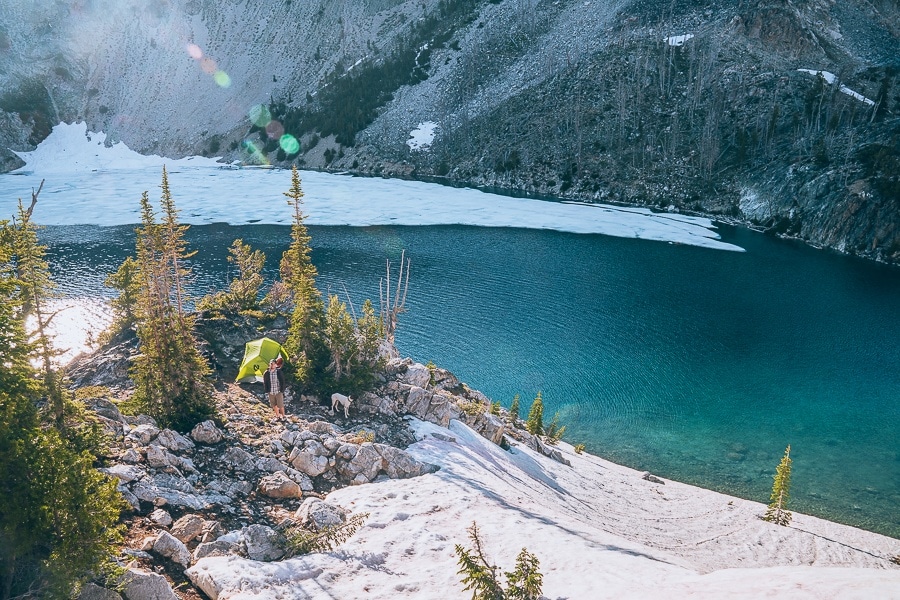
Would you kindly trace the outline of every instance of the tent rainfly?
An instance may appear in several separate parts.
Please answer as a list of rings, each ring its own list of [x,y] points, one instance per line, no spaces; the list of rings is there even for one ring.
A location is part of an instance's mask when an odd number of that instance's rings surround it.
[[[250,341],[245,344],[245,353],[236,378],[236,382],[246,383],[263,381],[263,375],[267,369],[269,361],[275,359],[280,355],[285,361],[289,360],[287,354],[281,345],[274,340],[265,337],[257,340]]]

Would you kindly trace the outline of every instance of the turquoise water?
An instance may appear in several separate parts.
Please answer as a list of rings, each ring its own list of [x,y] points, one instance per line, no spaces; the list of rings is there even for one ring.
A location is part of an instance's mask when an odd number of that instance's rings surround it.
[[[345,285],[357,304],[364,296],[376,300],[386,257],[396,261],[404,247],[413,261],[407,313],[402,315],[396,341],[402,353],[422,362],[432,360],[505,405],[520,393],[524,412],[537,392],[542,391],[549,416],[558,410],[568,440],[614,461],[663,476],[766,503],[774,470],[789,443],[794,461],[791,508],[900,538],[900,270],[815,250],[745,230],[723,228],[723,239],[748,249],[746,253],[724,252],[664,243],[543,231],[452,227],[312,227],[313,259],[320,271],[320,288],[343,294]],[[99,282],[133,247],[131,228],[71,227],[45,230],[61,286],[68,294],[102,295]],[[198,254],[196,289],[203,292],[226,283],[226,248],[236,236],[267,252],[271,275],[289,235],[286,226],[193,226],[190,241]]]

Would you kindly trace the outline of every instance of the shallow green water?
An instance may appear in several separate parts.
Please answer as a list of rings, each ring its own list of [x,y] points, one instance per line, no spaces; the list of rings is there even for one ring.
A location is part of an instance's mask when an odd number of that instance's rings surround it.
[[[525,412],[536,392],[542,391],[549,415],[558,410],[568,439],[612,460],[667,477],[766,502],[777,463],[789,443],[794,457],[792,509],[900,537],[900,270],[819,251],[747,231],[724,228],[724,238],[749,250],[742,254],[654,242],[531,230],[458,227],[312,227],[314,261],[320,270],[320,289],[343,293],[345,284],[356,302],[377,296],[386,257],[396,260],[404,247],[413,261],[407,313],[402,315],[397,340],[402,353],[422,362],[432,360],[505,405],[519,392]],[[54,248],[53,262],[64,290],[74,295],[100,295],[99,282],[133,248],[131,228],[48,228],[44,237]],[[197,290],[225,284],[227,247],[236,236],[267,252],[272,272],[289,233],[285,226],[193,226],[190,241],[199,250]]]

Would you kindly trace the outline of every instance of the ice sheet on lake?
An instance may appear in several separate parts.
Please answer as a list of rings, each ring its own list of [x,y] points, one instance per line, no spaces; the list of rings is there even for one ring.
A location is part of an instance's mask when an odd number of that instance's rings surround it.
[[[282,194],[290,187],[290,173],[281,169],[236,168],[202,158],[176,160],[140,156],[121,144],[108,148],[97,142],[103,134],[87,133],[85,124],[59,125],[34,152],[20,154],[28,165],[14,174],[0,175],[0,219],[14,214],[18,198],[28,199],[42,179],[46,179],[34,220],[45,225],[93,224],[106,226],[138,223],[140,193],[149,190],[151,199],[158,199],[161,165],[168,166],[170,187],[184,223],[197,224],[224,222],[232,224],[291,224],[291,210]],[[669,213],[656,213],[648,209],[516,198],[429,183],[395,179],[367,178],[307,171],[301,172],[308,225],[468,225],[490,227],[515,227],[647,239],[742,252],[742,248],[722,242],[709,219]]]

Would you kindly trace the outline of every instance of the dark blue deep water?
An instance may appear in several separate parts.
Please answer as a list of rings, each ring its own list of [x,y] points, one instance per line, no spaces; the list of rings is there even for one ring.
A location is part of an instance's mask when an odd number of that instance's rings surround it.
[[[723,239],[748,249],[744,254],[647,241],[518,229],[455,227],[310,227],[320,289],[343,294],[345,285],[356,303],[368,296],[376,302],[386,257],[396,263],[403,248],[413,260],[407,312],[402,316],[396,342],[404,355],[445,367],[471,386],[508,406],[514,394],[521,394],[523,413],[540,390],[549,416],[558,411],[569,442],[585,444],[588,450],[627,466],[767,503],[774,471],[788,443],[794,459],[791,508],[900,538],[900,270],[829,253],[744,230],[723,229]],[[52,249],[52,264],[63,291],[72,295],[108,295],[101,282],[133,248],[133,228],[51,227],[42,233]],[[227,246],[237,237],[266,252],[271,276],[289,237],[287,226],[193,226],[188,240],[197,251],[195,291],[203,293],[228,281]]]

